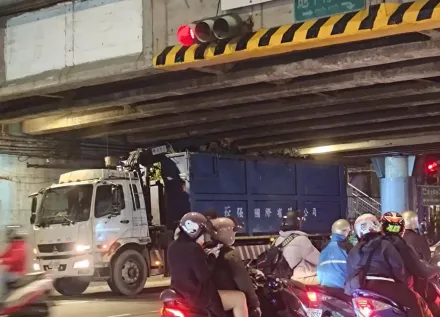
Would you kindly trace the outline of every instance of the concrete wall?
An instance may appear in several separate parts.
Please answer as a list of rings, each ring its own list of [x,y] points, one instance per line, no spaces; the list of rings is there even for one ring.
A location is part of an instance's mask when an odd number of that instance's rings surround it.
[[[35,12],[25,14],[9,19],[6,24],[5,51],[6,80],[9,81],[49,71],[123,56],[138,55],[142,50],[142,0],[115,0],[99,1],[94,0],[76,4],[69,2]]]
[[[42,92],[56,86],[62,86],[66,90],[86,82],[90,84],[107,82],[125,78],[139,76],[157,72],[152,67],[152,57],[166,46],[176,44],[176,32],[179,26],[200,19],[224,13],[219,10],[219,0],[91,0],[68,2],[45,9],[8,18],[4,22],[0,21],[0,41],[4,38],[4,65],[0,54],[0,86],[4,80],[6,82],[0,90],[0,99],[12,95],[23,96],[38,89]],[[294,23],[293,0],[274,0],[234,10],[245,19],[251,18],[256,29]],[[367,5],[379,3],[379,0],[367,0]],[[409,0],[391,0],[396,2]]]

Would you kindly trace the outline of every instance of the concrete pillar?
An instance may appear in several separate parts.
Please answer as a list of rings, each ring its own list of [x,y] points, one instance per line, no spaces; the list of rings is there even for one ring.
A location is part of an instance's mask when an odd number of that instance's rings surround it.
[[[374,158],[372,160],[377,175],[380,179],[381,195],[381,212],[385,213],[389,211],[395,211],[400,213],[411,208],[412,201],[411,178],[413,170],[415,158],[414,156],[405,157],[401,156],[392,156],[394,157]]]

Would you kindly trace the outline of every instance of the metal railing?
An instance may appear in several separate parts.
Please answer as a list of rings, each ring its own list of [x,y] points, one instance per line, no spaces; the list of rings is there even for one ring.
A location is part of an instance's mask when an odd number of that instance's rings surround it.
[[[348,217],[351,219],[357,218],[360,215],[367,213],[371,213],[378,216],[381,214],[380,209],[381,211],[381,206],[380,202],[373,198],[369,196],[356,187],[349,183],[347,188],[348,202]]]

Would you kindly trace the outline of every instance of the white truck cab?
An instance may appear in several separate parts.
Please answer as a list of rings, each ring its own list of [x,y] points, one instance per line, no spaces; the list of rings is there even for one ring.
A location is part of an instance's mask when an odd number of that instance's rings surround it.
[[[150,271],[150,260],[151,238],[141,182],[133,172],[105,169],[89,169],[74,171],[61,175],[58,183],[42,190],[33,196],[31,221],[33,228],[35,257],[37,262],[34,266],[53,273],[57,279],[53,287],[63,295],[78,295],[85,291],[91,281],[107,280],[112,291],[126,295],[133,295],[142,291]]]

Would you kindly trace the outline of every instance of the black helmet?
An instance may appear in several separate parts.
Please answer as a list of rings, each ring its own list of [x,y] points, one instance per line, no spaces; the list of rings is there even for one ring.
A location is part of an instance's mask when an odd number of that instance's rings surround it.
[[[286,215],[283,218],[282,227],[281,225],[281,230],[286,231],[298,230],[300,229],[301,221],[301,216],[299,211],[288,211]]]
[[[211,222],[203,215],[199,213],[195,212],[189,212],[183,216],[180,222],[180,230],[184,232],[187,236],[194,240],[198,239],[201,235],[205,233],[212,234],[215,232],[214,228]]]
[[[402,215],[396,212],[387,212],[381,217],[380,221],[382,226],[382,230],[385,235],[398,235],[403,236],[405,229],[405,223],[404,219]]]

